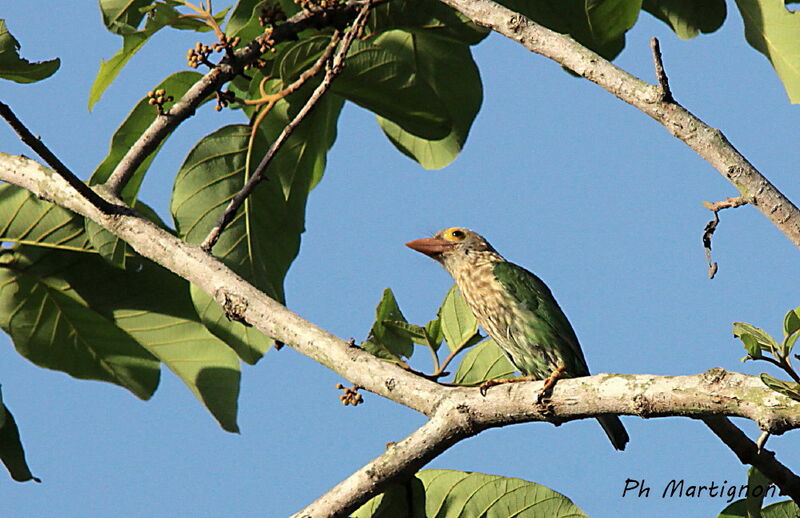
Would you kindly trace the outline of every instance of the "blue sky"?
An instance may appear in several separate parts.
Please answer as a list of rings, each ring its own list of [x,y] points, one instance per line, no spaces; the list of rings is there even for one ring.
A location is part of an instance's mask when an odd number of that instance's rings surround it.
[[[751,322],[779,335],[783,313],[797,304],[795,279],[797,250],[754,208],[726,210],[714,240],[714,258],[721,265],[716,279],[709,281],[700,237],[710,214],[700,203],[737,194],[724,178],[652,120],[589,83],[567,75],[558,66],[494,34],[473,50],[484,82],[484,103],[463,154],[447,169],[427,172],[392,148],[369,113],[351,104],[344,109],[324,180],[311,195],[301,253],[286,279],[288,307],[343,338],[365,339],[383,288],[392,287],[409,321],[423,323],[431,319],[452,281],[436,263],[403,247],[403,243],[450,226],[466,226],[482,233],[508,258],[539,274],[550,286],[575,327],[593,372],[693,374],[718,366],[747,373],[774,372],[769,365],[738,362],[745,352],[731,334],[732,321]],[[239,435],[225,434],[179,380],[167,371],[153,400],[142,403],[120,388],[38,368],[19,356],[5,336],[0,345],[0,377],[4,400],[19,422],[30,466],[44,484],[19,484],[0,479],[0,516],[30,517],[227,516],[289,516],[424,422],[422,416],[369,393],[356,409],[341,407],[335,385],[344,380],[288,348],[270,352],[257,366],[243,368]],[[700,422],[678,418],[644,420],[625,417],[631,441],[625,453],[615,452],[593,419],[555,427],[540,422],[489,431],[455,446],[429,466],[521,477],[562,492],[592,516],[715,516],[725,505],[723,498],[661,499],[661,489],[673,478],[696,484],[744,483],[745,468]],[[104,30],[94,2],[0,1],[0,12],[29,60],[62,57],[61,71],[42,83],[26,86],[0,82],[0,97],[83,179],[106,154],[111,133],[145,92],[172,71],[185,69],[185,51],[198,37],[188,33],[158,35],[127,67],[90,114],[86,109],[89,88],[101,59],[109,59],[122,42]],[[723,130],[730,140],[791,199],[800,199],[797,177],[799,120],[770,64],[745,43],[740,19],[732,4],[725,26],[715,34],[683,42],[646,14],[632,31],[618,64],[637,76],[653,80],[649,38],[658,35],[675,97],[706,122]],[[219,114],[207,106],[168,141],[146,178],[142,197],[166,217],[172,177],[194,141],[220,125],[239,120],[236,113]],[[768,442],[785,464],[800,467],[797,437],[791,433]],[[644,479],[653,489],[649,498],[620,497],[627,478]],[[9,130],[0,130],[0,151],[32,155]],[[756,426],[742,421],[743,428],[755,438]]]

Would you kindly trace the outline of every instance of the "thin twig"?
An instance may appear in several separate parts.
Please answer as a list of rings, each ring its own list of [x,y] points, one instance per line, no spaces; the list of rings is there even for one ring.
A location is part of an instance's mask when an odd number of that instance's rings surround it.
[[[702,238],[706,256],[709,267],[709,278],[713,279],[718,269],[718,264],[711,259],[712,239],[714,233],[720,221],[718,211],[729,208],[735,208],[749,203],[747,199],[743,196],[731,198],[717,202],[712,202],[704,201],[703,206],[712,211],[714,215],[714,219],[707,223]]]
[[[18,135],[23,142],[27,145],[37,154],[73,188],[83,197],[102,212],[108,214],[118,212],[120,208],[104,199],[83,182],[60,161],[39,138],[33,135],[23,123],[18,119],[9,106],[4,103],[0,102],[0,114]]]
[[[371,3],[366,3],[361,8],[350,30],[343,38],[322,81],[313,92],[305,104],[293,119],[284,128],[280,134],[272,144],[246,184],[231,200],[216,224],[211,230],[201,245],[202,250],[210,251],[218,240],[222,232],[233,219],[239,208],[256,186],[264,177],[264,173],[279,149],[300,123],[311,111],[330,87],[333,81],[343,70],[345,57],[352,43],[366,22]]]
[[[669,83],[663,64],[659,41],[655,36],[651,40],[651,48],[653,56],[656,77],[658,82],[659,96],[661,102],[666,102],[670,103],[674,102]]]
[[[782,494],[786,494],[796,503],[800,506],[800,478],[776,459],[774,452],[761,448],[727,418],[723,416],[703,417],[703,422],[733,451],[742,463],[752,465],[779,487]]]

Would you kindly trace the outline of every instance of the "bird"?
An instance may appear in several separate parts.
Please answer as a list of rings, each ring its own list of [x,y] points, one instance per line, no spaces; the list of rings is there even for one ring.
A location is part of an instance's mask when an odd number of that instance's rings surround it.
[[[466,228],[452,227],[439,231],[434,237],[418,239],[408,242],[406,246],[439,262],[454,279],[458,288],[478,322],[494,340],[515,368],[527,379],[545,380],[545,386],[538,400],[549,391],[559,378],[589,376],[590,372],[575,331],[546,284],[537,276],[524,268],[508,261],[494,249],[483,236]],[[615,449],[623,450],[630,439],[620,419],[614,415],[605,415],[597,418]],[[483,393],[490,386],[515,380],[486,382],[481,388]]]

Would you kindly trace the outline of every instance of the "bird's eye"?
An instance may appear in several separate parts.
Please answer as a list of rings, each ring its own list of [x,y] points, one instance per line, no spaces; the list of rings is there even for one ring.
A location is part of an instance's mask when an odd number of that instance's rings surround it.
[[[457,242],[462,241],[466,238],[466,234],[463,229],[457,228],[451,228],[444,231],[444,235],[447,240]]]
[[[450,232],[451,237],[452,237],[459,240],[463,239],[465,236],[464,232],[460,230],[454,230]]]

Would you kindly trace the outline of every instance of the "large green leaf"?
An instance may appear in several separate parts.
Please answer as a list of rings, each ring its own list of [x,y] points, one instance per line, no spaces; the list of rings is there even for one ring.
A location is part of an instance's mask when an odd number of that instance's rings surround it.
[[[439,139],[428,139],[407,131],[391,120],[378,116],[379,124],[386,135],[399,150],[418,162],[426,169],[437,169],[446,166],[457,157],[466,141],[469,131],[482,103],[482,86],[479,72],[468,46],[453,40],[440,37],[436,31],[424,31],[410,32],[402,30],[393,30],[382,34],[375,40],[375,44],[388,49],[414,67],[417,80],[425,82],[430,86],[450,115],[452,126],[449,135]]]
[[[414,345],[411,337],[405,332],[398,330],[398,323],[407,323],[390,288],[386,288],[376,309],[376,317],[367,339],[361,345],[365,350],[378,357],[392,361],[398,361],[402,359],[411,357]],[[387,325],[387,321],[394,323]]]
[[[12,478],[16,481],[21,482],[32,480],[38,482],[42,481],[38,478],[33,476],[27,464],[24,451],[20,437],[19,431],[14,418],[7,406],[3,402],[0,394],[0,461],[4,464]]]
[[[51,60],[31,63],[19,55],[20,44],[11,34],[6,27],[5,19],[0,19],[0,78],[6,79],[20,83],[29,83],[42,80],[50,76],[56,72],[60,65],[60,60],[57,58]]]
[[[488,339],[469,350],[460,363],[454,377],[454,383],[469,385],[475,385],[489,380],[508,379],[513,378],[516,370],[511,364],[505,355],[492,339]]]
[[[347,99],[393,122],[412,134],[429,139],[439,139],[444,138],[451,133],[453,125],[450,114],[440,98],[431,86],[418,78],[412,63],[387,48],[365,41],[355,40],[347,56],[347,65],[333,83],[331,90]]]
[[[190,296],[189,283],[150,261],[137,257],[129,257],[126,271],[113,268],[98,257],[93,261],[83,261],[65,273],[68,280],[93,307],[105,309],[118,327],[126,332],[175,373],[208,409],[224,429],[231,432],[237,432],[237,404],[240,381],[240,366],[236,353],[208,330],[199,319]]]
[[[142,399],[148,399],[157,387],[159,376],[158,361],[128,334],[114,324],[105,313],[105,309],[92,308],[62,276],[65,271],[89,262],[91,257],[101,261],[98,256],[39,247],[19,246],[3,252],[0,270],[0,327],[9,334],[20,354],[40,366],[65,372],[77,378],[107,381],[124,387]],[[85,282],[94,283],[95,279],[89,276]]]
[[[268,180],[261,183],[242,206],[235,218],[222,234],[213,252],[227,265],[276,300],[284,301],[283,279],[299,250],[301,234],[304,230],[305,205],[309,191],[322,178],[327,152],[335,139],[336,124],[343,100],[336,96],[326,96],[299,126],[278,153],[266,172]],[[179,235],[190,242],[200,243],[213,226],[233,195],[240,190],[250,175],[245,170],[250,128],[243,125],[233,125],[222,128],[201,140],[190,153],[178,173],[171,203],[171,209]],[[199,314],[211,331],[233,347],[244,361],[254,363],[270,347],[263,335],[226,317],[219,306],[204,292],[192,288],[192,298]],[[279,102],[266,118],[256,139],[251,160],[251,168],[258,164],[271,141],[294,115],[306,97],[300,95]]]
[[[402,516],[406,518],[508,517],[521,518],[579,518],[588,516],[565,496],[539,484],[515,478],[447,470],[431,470],[421,471],[404,483],[391,486],[386,492],[372,499],[354,513],[352,518],[386,518]]]
[[[90,178],[89,183],[93,185],[105,183],[126,153],[156,118],[157,114],[156,108],[148,103],[149,98],[143,98],[133,109],[114,134],[111,140],[109,153],[95,170]],[[86,232],[92,245],[104,258],[117,267],[124,268],[128,249],[124,242],[89,219],[85,220]],[[152,90],[164,89],[167,94],[179,100],[202,76],[198,72],[182,71],[171,75]],[[134,205],[140,186],[151,163],[166,140],[165,137],[134,172],[122,190],[121,198],[130,205]]]
[[[641,9],[642,0],[547,0],[532,2],[525,0],[500,0],[502,4],[557,32],[568,34],[579,42],[607,59],[614,59],[625,46],[625,32],[633,26]]]
[[[680,39],[690,39],[695,37],[700,33],[710,33],[716,31],[723,23],[727,14],[725,0],[643,0],[642,9],[648,12],[668,25]]]
[[[749,44],[768,58],[778,75],[792,103],[800,103],[800,53],[796,52],[800,44],[800,13],[787,11],[782,0],[737,0],[736,2],[744,21],[746,38]]]
[[[0,220],[3,225],[0,229],[0,241],[78,251],[92,251],[87,238],[84,234],[81,218],[51,203],[40,200],[27,191],[9,184],[0,184]]]

